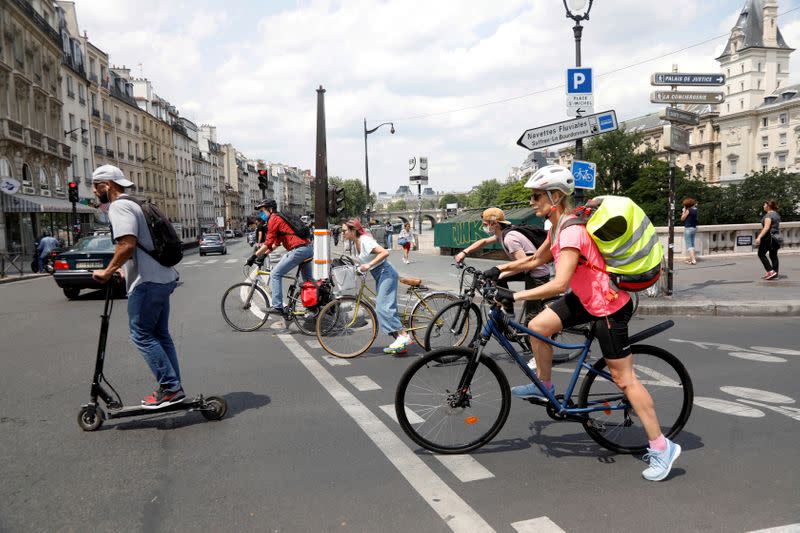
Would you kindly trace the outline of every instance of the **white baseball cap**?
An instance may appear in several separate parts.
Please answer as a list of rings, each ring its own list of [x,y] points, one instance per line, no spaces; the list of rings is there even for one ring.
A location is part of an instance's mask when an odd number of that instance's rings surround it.
[[[111,181],[125,188],[133,186],[133,182],[125,178],[122,171],[118,167],[106,164],[99,167],[93,172],[92,181],[94,183]]]

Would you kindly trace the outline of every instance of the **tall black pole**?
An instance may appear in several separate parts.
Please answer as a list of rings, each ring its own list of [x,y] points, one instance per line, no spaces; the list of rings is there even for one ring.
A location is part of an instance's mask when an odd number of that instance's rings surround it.
[[[77,239],[76,240],[77,235],[75,229],[78,224],[77,211],[76,206],[76,202],[72,201],[72,231],[69,233],[72,233],[73,237],[73,241],[74,243]]]
[[[576,24],[573,28],[575,43],[575,67],[581,67],[581,45],[582,27],[579,20],[576,20]],[[582,139],[576,139],[575,154],[574,160],[582,160],[583,156],[583,146]],[[580,188],[575,189],[575,201],[576,205],[581,205],[584,203],[585,199],[584,189]]]
[[[368,157],[367,140],[368,134],[366,120],[364,117],[364,134],[365,156],[365,175],[366,197],[366,222],[369,226],[370,222],[371,211],[370,192],[369,178],[368,161]]]
[[[675,207],[676,155],[671,149],[669,157],[669,167],[668,216],[668,235],[667,286],[666,293],[669,297],[673,294],[674,270],[674,229]],[[678,68],[677,64],[673,64],[672,72],[677,72]],[[678,88],[674,85],[670,88],[674,91]],[[673,102],[670,107],[678,107]]]
[[[421,236],[422,230],[422,202],[421,187],[421,183],[418,183],[418,232]]]
[[[327,229],[328,225],[327,219],[328,193],[327,159],[324,96],[325,91],[321,85],[317,91],[317,121],[316,154],[315,203],[315,228]]]

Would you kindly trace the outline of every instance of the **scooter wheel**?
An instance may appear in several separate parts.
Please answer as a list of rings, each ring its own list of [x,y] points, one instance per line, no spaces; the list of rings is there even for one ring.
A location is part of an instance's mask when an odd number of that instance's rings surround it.
[[[223,418],[227,411],[227,404],[224,398],[217,396],[210,396],[205,399],[203,408],[201,412],[204,417],[208,420],[219,420]]]
[[[77,418],[78,424],[84,431],[94,431],[101,427],[103,420],[102,415],[95,409],[91,409],[88,407],[83,407],[80,411]]]

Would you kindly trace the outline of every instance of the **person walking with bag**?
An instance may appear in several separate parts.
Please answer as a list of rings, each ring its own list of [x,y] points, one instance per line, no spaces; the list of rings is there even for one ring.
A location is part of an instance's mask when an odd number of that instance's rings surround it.
[[[409,345],[413,344],[413,340],[402,325],[397,308],[397,292],[399,276],[397,272],[388,260],[389,254],[388,250],[380,246],[371,234],[367,233],[357,218],[352,218],[342,226],[343,237],[355,246],[355,258],[360,264],[358,268],[362,272],[371,272],[376,284],[376,311],[380,327],[382,331],[394,337],[394,341],[383,352],[396,355],[406,353]]]
[[[403,248],[403,262],[406,264],[410,264],[409,253],[412,246],[416,239],[412,229],[410,223],[405,223],[403,228],[398,235],[398,245]]]
[[[683,209],[681,215],[681,219],[684,223],[684,240],[688,257],[685,263],[693,265],[696,264],[695,249],[695,237],[697,229],[697,215],[698,217],[697,201],[691,198],[687,198],[683,200]]]
[[[770,199],[764,202],[763,206],[764,214],[761,220],[762,228],[755,240],[755,244],[758,245],[758,256],[762,263],[766,272],[762,279],[769,280],[777,278],[779,274],[778,250],[782,244],[783,239],[780,233],[780,216],[777,211],[779,207],[775,201]]]

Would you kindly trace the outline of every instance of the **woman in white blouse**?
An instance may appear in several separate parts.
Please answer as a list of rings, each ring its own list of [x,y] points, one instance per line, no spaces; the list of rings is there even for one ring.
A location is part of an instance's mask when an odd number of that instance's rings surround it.
[[[405,223],[403,228],[400,233],[398,237],[398,243],[403,249],[403,260],[405,264],[410,264],[409,253],[411,248],[415,241],[415,236],[411,227],[410,223]]]
[[[384,349],[384,353],[399,354],[406,353],[408,346],[414,343],[402,325],[397,308],[398,273],[388,260],[389,252],[378,244],[376,240],[370,234],[366,232],[358,219],[354,218],[342,225],[342,235],[344,239],[352,242],[355,248],[355,258],[360,264],[358,268],[362,272],[370,271],[376,283],[376,311],[381,330],[395,338],[394,342],[388,347]]]

